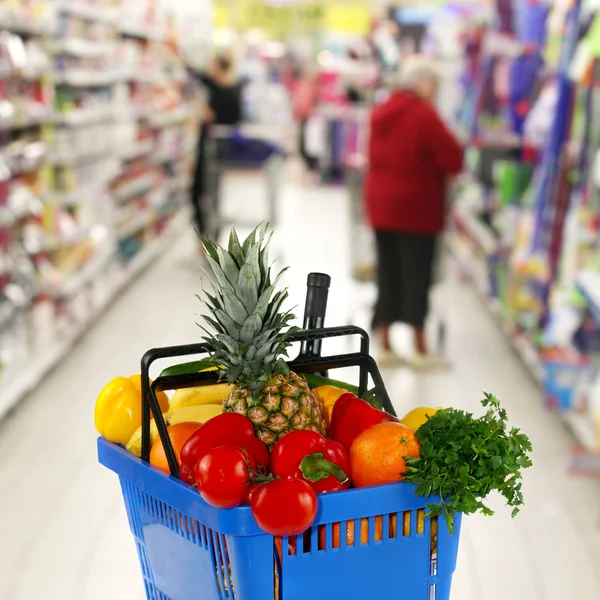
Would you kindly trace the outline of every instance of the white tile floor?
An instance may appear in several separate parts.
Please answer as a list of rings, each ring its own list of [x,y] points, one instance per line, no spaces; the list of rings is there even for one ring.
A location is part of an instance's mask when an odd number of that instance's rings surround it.
[[[1,600],[70,600],[143,599],[143,592],[134,545],[130,536],[116,476],[97,465],[92,416],[96,394],[111,377],[138,371],[138,360],[148,347],[198,340],[196,320],[200,274],[191,261],[197,248],[191,235],[185,237],[124,295],[34,394],[0,425],[0,596]],[[448,285],[445,306],[450,326],[447,346],[455,367],[449,373],[416,376],[405,370],[384,373],[395,404],[402,413],[417,404],[441,404],[477,410],[482,390],[496,392],[513,418],[531,437],[535,447],[535,467],[527,473],[525,488],[527,507],[514,521],[499,503],[496,518],[470,517],[465,523],[452,600],[563,600],[600,598],[600,532],[598,525],[600,494],[597,484],[568,478],[564,470],[566,449],[573,441],[555,417],[542,409],[538,392],[470,290]],[[277,237],[278,254],[294,268],[288,280],[293,301],[302,307],[306,274],[314,269],[333,274],[328,324],[355,323],[366,326],[372,290],[355,284],[349,279],[349,249],[352,242],[346,196],[342,190],[301,190],[289,186],[284,195]],[[254,197],[250,186],[244,188],[243,199]],[[250,204],[250,212],[259,218],[260,208]],[[406,344],[400,329],[397,343]]]

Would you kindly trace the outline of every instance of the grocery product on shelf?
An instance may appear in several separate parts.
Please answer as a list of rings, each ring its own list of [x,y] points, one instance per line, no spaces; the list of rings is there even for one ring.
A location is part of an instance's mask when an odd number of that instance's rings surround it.
[[[12,407],[64,354],[135,273],[148,264],[175,227],[182,227],[182,205],[190,182],[195,134],[195,115],[190,109],[195,93],[173,40],[163,37],[159,18],[149,1],[123,5],[110,1],[69,2],[0,3],[0,134],[0,155],[3,177],[0,204],[3,259],[0,268],[0,351],[3,368],[0,374],[0,417]]]
[[[233,230],[227,249],[206,242],[206,255],[214,270],[214,281],[203,297],[208,312],[204,318],[205,343],[151,350],[142,359],[142,393],[135,396],[136,410],[122,416],[122,430],[131,428],[130,414],[142,415],[141,459],[103,437],[98,441],[99,461],[119,474],[145,577],[154,583],[146,588],[146,595],[191,596],[226,589],[254,598],[281,597],[280,590],[325,600],[335,591],[349,598],[363,598],[366,584],[378,598],[401,580],[404,592],[415,598],[433,595],[439,600],[449,600],[463,513],[493,514],[485,502],[492,489],[500,492],[516,516],[524,502],[521,486],[522,471],[531,466],[529,438],[516,428],[507,428],[507,415],[493,395],[486,394],[482,404],[487,412],[481,417],[449,408],[414,415],[416,431],[398,422],[376,365],[368,353],[368,338],[360,328],[346,327],[297,331],[290,327],[291,314],[282,307],[287,291],[271,280],[264,228],[257,228],[242,244]],[[223,411],[197,428],[193,423],[167,428],[159,393],[192,385],[213,385],[223,379],[247,389],[233,388],[222,402]],[[346,391],[335,398],[328,432],[310,416],[319,412],[304,374],[351,366],[361,367],[359,394],[368,396],[364,383],[371,377],[387,411],[376,409],[357,395]],[[345,335],[361,336],[361,352],[323,357],[318,353],[301,353],[295,360],[284,362],[283,357],[292,343],[319,345],[323,339]],[[154,360],[208,353],[214,368],[206,370],[206,362],[177,365],[153,382],[147,377]],[[307,567],[320,576],[317,587],[305,577]],[[339,586],[347,569],[352,569],[352,585]],[[307,296],[308,315],[320,300]],[[184,560],[171,567],[174,547]],[[138,527],[141,510],[145,514],[145,528]],[[372,569],[386,566],[373,581]],[[96,405],[105,408],[104,391]],[[325,276],[311,273],[309,282]],[[281,381],[289,380],[281,395]],[[359,520],[361,533],[354,536]],[[122,431],[118,420],[113,430]]]

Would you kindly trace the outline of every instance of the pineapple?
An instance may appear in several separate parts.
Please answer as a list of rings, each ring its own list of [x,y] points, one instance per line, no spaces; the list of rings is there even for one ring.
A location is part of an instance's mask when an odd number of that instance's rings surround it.
[[[234,228],[231,233],[227,250],[207,239],[203,240],[206,255],[214,275],[214,280],[209,277],[213,292],[204,294],[210,313],[204,316],[206,339],[212,349],[214,363],[225,367],[224,376],[233,387],[223,404],[223,412],[236,412],[248,417],[254,424],[257,436],[265,442],[269,448],[282,436],[294,430],[312,430],[325,434],[325,422],[320,402],[303,377],[291,372],[283,359],[290,344],[289,339],[292,329],[288,325],[294,316],[281,308],[288,296],[287,289],[276,290],[284,268],[272,282],[268,254],[272,233],[267,236],[267,226],[258,226],[241,245]]]

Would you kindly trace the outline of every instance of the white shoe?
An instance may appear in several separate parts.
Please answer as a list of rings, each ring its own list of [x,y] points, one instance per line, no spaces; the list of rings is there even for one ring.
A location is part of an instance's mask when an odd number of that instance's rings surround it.
[[[397,367],[402,366],[406,364],[406,360],[396,354],[395,354],[393,350],[384,350],[386,349],[380,351],[377,362],[379,367],[385,368],[386,367]]]
[[[442,357],[428,354],[416,354],[408,361],[410,366],[416,370],[446,370],[450,368],[450,363]]]

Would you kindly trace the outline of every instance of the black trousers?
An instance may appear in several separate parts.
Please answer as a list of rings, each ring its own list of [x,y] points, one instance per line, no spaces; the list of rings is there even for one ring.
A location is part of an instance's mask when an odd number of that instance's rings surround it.
[[[376,231],[378,297],[373,319],[373,327],[400,322],[423,329],[429,309],[429,294],[433,279],[437,239],[437,235]]]
[[[203,200],[206,192],[206,147],[207,131],[206,127],[202,125],[199,132],[197,148],[196,161],[190,199],[192,208],[195,225],[198,234],[202,236],[206,235],[207,221]]]

